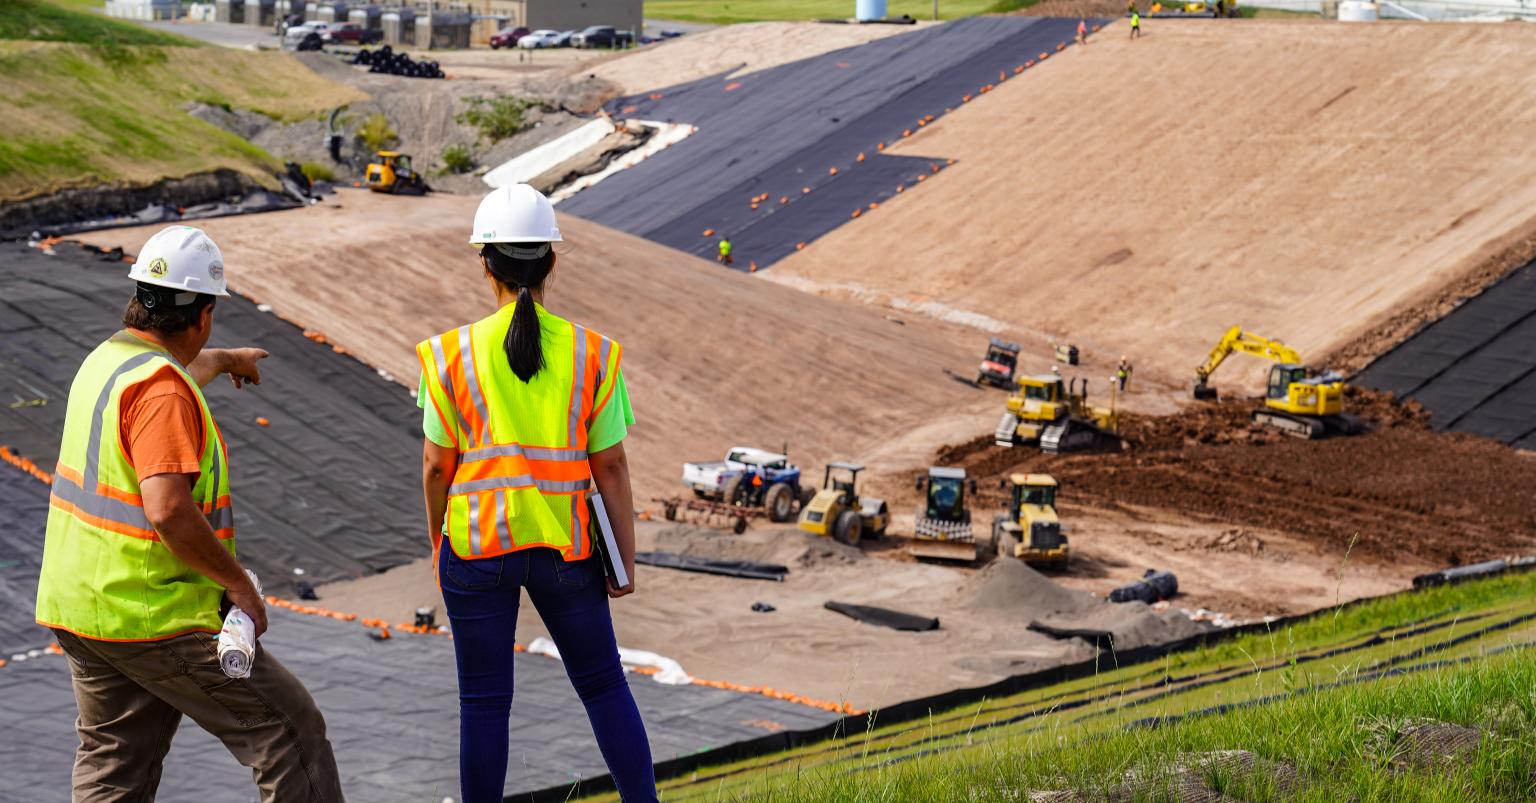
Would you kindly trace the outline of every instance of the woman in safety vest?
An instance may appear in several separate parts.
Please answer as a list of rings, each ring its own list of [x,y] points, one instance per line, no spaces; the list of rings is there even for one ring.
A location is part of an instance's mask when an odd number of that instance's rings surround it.
[[[616,342],[549,312],[542,304],[556,257],[551,244],[562,240],[551,203],[533,188],[519,183],[492,191],[479,204],[471,237],[500,308],[492,315],[424,341],[416,347],[422,370],[418,402],[424,410],[424,491],[440,586],[454,636],[461,706],[460,776],[463,803],[501,800],[508,761],[510,707],[513,695],[513,645],[521,590],[526,590],[554,641],[592,725],[599,747],[624,800],[655,800],[655,782],[646,733],[619,660],[608,600],[633,593],[634,543],[631,490],[622,441],[634,419],[620,367],[622,349]]]

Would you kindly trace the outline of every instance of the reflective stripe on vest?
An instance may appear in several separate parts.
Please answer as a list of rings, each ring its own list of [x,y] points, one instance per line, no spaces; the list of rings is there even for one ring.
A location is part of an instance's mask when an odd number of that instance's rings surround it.
[[[527,547],[544,546],[560,549],[569,561],[590,555],[588,495],[593,488],[586,444],[596,395],[617,364],[618,350],[613,341],[539,310],[546,369],[527,383],[515,377],[503,355],[502,342],[510,322],[511,306],[484,320],[434,337],[417,346],[430,398],[459,451],[459,463],[449,488],[445,530],[456,553],[466,557],[488,557]],[[562,338],[551,340],[550,331],[569,332],[568,350]]]
[[[196,630],[215,632],[219,629],[218,607],[223,588],[185,564],[165,547],[145,514],[137,475],[119,441],[122,392],[169,366],[182,375],[197,402],[206,434],[192,495],[222,543],[233,552],[234,521],[228,490],[227,461],[220,432],[195,381],[163,349],[121,332],[88,355],[72,384],[57,468],[54,477],[37,604],[37,621],[88,637],[111,640],[153,640]]]

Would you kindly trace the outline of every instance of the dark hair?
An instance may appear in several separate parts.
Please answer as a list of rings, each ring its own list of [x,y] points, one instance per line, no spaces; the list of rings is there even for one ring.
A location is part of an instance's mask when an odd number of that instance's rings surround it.
[[[217,297],[205,294],[195,294],[191,303],[179,306],[174,305],[174,292],[159,292],[140,288],[129,302],[123,314],[122,322],[125,327],[155,332],[163,336],[174,336],[197,325],[203,308],[214,306]],[[154,298],[150,305],[145,305],[143,298],[147,295]]]
[[[549,243],[526,244],[487,244],[482,251],[489,271],[495,279],[510,290],[516,291],[517,298],[512,320],[504,345],[509,364],[516,376],[526,383],[544,368],[540,330],[531,290],[541,289],[554,263],[555,255]],[[543,250],[543,255],[529,258],[508,254],[503,250]]]

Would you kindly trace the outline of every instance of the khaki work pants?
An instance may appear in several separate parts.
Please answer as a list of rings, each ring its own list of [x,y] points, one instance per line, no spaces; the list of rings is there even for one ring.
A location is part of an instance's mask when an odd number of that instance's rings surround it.
[[[194,633],[158,641],[122,643],[90,640],[59,630],[53,631],[69,661],[79,712],[77,730],[80,740],[73,772],[74,803],[135,803],[153,800],[160,780],[163,761],[183,714],[220,740],[242,765],[250,767],[264,803],[328,803],[343,801],[337,769],[322,715],[302,683],[260,646],[249,679],[230,679],[220,668],[213,634]]]

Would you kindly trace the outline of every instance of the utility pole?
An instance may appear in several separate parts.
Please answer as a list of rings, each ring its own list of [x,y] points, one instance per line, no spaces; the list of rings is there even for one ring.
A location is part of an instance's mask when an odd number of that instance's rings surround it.
[[[938,21],[939,17],[939,0],[933,0],[933,4],[932,17],[933,21]]]

